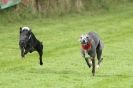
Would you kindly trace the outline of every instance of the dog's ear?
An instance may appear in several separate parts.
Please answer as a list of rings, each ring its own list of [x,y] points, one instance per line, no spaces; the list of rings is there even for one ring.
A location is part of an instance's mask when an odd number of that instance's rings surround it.
[[[20,32],[22,29],[22,27],[20,27]]]
[[[32,30],[30,28],[28,32],[30,35],[32,32]]]
[[[78,41],[81,42],[81,40],[83,36],[83,34],[82,34],[79,39]]]
[[[20,34],[22,31],[22,27],[20,27]]]
[[[80,37],[81,40],[83,37],[83,33]]]

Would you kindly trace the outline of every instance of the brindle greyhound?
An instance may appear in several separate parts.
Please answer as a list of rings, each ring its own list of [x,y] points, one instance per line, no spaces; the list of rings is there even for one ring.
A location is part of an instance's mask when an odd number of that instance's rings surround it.
[[[103,47],[103,44],[100,38],[97,33],[93,32],[90,32],[86,34],[81,36],[80,38],[81,48],[81,53],[83,57],[84,57],[87,64],[89,68],[90,68],[92,64],[92,73],[94,77],[95,73],[95,58],[97,54],[98,64],[97,66],[99,67],[100,64],[103,59],[102,57],[101,59]],[[90,57],[92,58],[89,58]]]

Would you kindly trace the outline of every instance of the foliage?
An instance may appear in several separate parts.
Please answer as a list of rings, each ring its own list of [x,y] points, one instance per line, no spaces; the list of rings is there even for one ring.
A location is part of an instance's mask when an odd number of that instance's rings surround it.
[[[0,17],[2,18],[6,16],[9,20],[10,17],[14,19],[13,20],[21,18],[19,19],[29,19],[27,18],[33,19],[30,17],[36,18],[34,17],[47,16],[45,17],[51,16],[49,17],[56,16],[63,16],[67,14],[74,13],[80,13],[80,14],[84,12],[84,11],[88,11],[91,14],[93,10],[95,12],[103,10],[105,11],[109,11],[111,9],[109,8],[115,7],[122,4],[126,4],[132,2],[132,0],[22,0],[22,2],[18,5],[14,7],[9,8],[3,11],[2,9],[0,12]],[[9,14],[9,18],[8,16]]]

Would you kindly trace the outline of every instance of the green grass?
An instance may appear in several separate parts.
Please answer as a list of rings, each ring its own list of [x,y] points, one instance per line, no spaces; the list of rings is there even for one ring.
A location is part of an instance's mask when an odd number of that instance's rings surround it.
[[[124,7],[118,8],[108,13],[92,16],[84,15],[70,16],[66,16],[58,18],[45,18],[33,20],[32,21],[14,22],[5,24],[6,22],[0,25],[0,88],[90,88],[133,88],[133,58],[132,54],[133,52],[133,8],[131,4],[125,8]],[[90,31],[96,31],[101,37],[104,42],[105,47],[103,52],[103,56],[104,60],[100,68],[96,70],[96,76],[94,77],[92,76],[91,71],[87,66],[84,59],[80,56],[80,47],[79,38],[81,34]],[[23,59],[20,56],[20,52],[18,44],[19,34],[19,27],[26,25],[32,28],[32,30],[38,39],[42,40],[44,44],[44,54],[43,59],[44,65],[42,66],[39,65],[38,55],[36,52],[29,54]]]

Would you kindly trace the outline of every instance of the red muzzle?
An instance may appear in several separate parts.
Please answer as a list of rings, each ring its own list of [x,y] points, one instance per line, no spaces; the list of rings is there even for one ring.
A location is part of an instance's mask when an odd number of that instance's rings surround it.
[[[82,44],[82,49],[86,50],[91,49],[91,43],[90,42],[87,44]]]

